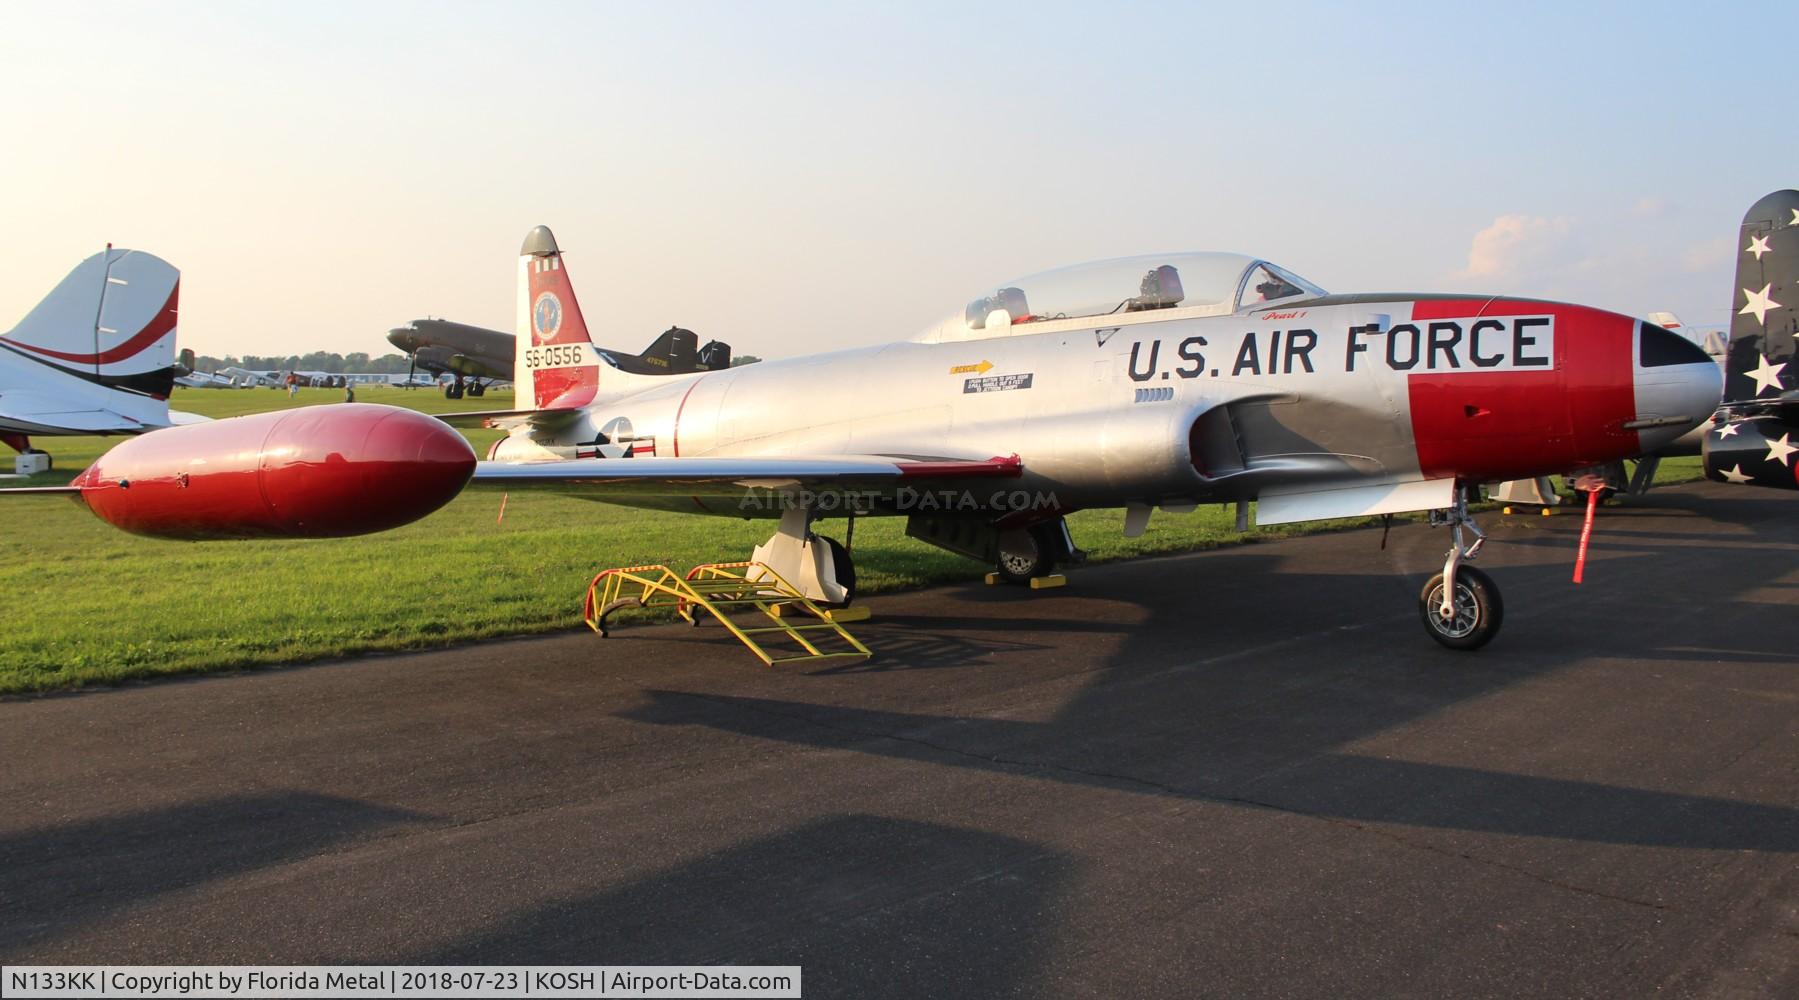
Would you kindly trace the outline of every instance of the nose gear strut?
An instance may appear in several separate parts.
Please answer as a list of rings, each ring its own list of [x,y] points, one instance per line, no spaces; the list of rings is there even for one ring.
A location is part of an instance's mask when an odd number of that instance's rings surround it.
[[[1429,512],[1429,523],[1434,527],[1449,526],[1452,541],[1442,572],[1426,583],[1420,596],[1420,612],[1427,631],[1440,643],[1451,648],[1469,650],[1485,645],[1496,633],[1503,618],[1503,607],[1497,587],[1487,574],[1462,562],[1475,559],[1486,542],[1486,536],[1474,522],[1468,511],[1469,486],[1457,485],[1453,507]],[[1465,533],[1474,535],[1472,543],[1465,543]]]

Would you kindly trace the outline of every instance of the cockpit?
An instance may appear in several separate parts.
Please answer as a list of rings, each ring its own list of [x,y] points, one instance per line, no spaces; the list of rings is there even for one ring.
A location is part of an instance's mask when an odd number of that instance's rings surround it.
[[[980,339],[1059,329],[1044,324],[1117,318],[1121,325],[1146,316],[1140,314],[1173,310],[1184,316],[1219,315],[1326,295],[1322,289],[1275,265],[1243,255],[1213,252],[1152,255],[1100,261],[1048,271],[1002,284],[971,299],[960,314],[928,329],[918,340],[932,342]]]

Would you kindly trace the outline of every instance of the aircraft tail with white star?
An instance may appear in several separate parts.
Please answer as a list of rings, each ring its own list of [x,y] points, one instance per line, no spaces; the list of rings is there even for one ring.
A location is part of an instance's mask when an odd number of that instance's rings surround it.
[[[1745,215],[1739,235],[1734,310],[1728,353],[1722,417],[1708,430],[1703,448],[1706,477],[1721,482],[1799,489],[1799,399],[1799,365],[1795,358],[1795,339],[1799,329],[1799,190],[1776,191],[1758,200]]]

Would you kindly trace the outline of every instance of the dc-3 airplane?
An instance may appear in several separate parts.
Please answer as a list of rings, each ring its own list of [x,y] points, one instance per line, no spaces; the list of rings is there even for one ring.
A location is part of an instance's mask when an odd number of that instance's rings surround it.
[[[543,488],[621,504],[720,516],[778,518],[778,529],[754,556],[812,598],[841,604],[854,598],[854,565],[844,545],[813,533],[825,518],[903,514],[912,537],[991,562],[1011,579],[1031,578],[1078,556],[1063,516],[1080,508],[1124,508],[1127,535],[1143,531],[1153,510],[1256,500],[1260,524],[1427,510],[1453,537],[1442,571],[1424,586],[1418,606],[1429,635],[1453,649],[1488,643],[1504,618],[1497,585],[1468,564],[1485,541],[1466,509],[1477,483],[1549,474],[1637,455],[1689,431],[1718,406],[1719,368],[1693,343],[1655,324],[1579,305],[1475,295],[1331,294],[1275,264],[1231,253],[1164,254],[1072,267],[993,286],[910,341],[681,376],[639,376],[610,367],[595,349],[552,232],[536,227],[521,248],[516,386],[523,409],[471,416],[510,432],[478,463],[464,438],[433,418],[399,408],[354,404],[309,407],[163,431],[118,445],[66,487],[102,518],[132,533],[177,538],[344,536],[382,530],[427,515],[473,482],[512,490]]]
[[[0,338],[0,440],[22,454],[44,454],[29,441],[34,436],[133,434],[206,419],[170,410],[168,400],[180,368],[176,364],[178,269],[150,253],[111,247],[83,261],[11,330]]]
[[[421,368],[434,375],[449,374],[454,377],[444,388],[446,398],[482,397],[488,384],[512,378],[516,363],[516,336],[447,320],[424,318],[390,330],[387,340],[410,356],[413,370]],[[700,347],[695,332],[672,326],[639,355],[617,350],[598,349],[602,358],[615,368],[628,373],[664,375],[731,368],[731,347],[716,339]]]
[[[1799,490],[1799,443],[1799,365],[1795,365],[1795,338],[1799,328],[1799,191],[1780,190],[1761,198],[1747,212],[1740,227],[1736,284],[1743,300],[1732,319],[1723,410],[1704,438],[1704,469],[1709,479],[1731,483]]]

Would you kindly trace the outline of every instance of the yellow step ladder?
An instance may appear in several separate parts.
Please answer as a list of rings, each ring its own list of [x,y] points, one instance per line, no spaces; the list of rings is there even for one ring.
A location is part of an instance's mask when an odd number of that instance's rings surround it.
[[[609,636],[605,618],[618,609],[632,607],[673,607],[684,620],[697,625],[697,611],[707,611],[767,665],[871,657],[873,653],[833,619],[832,612],[804,596],[765,564],[748,561],[700,565],[682,576],[662,564],[605,569],[591,581],[584,605],[584,622],[603,637]],[[796,655],[774,656],[760,641],[769,637],[787,638],[805,651]],[[731,612],[742,613],[754,609],[772,624],[747,626],[732,620]],[[836,644],[833,638],[851,648],[827,652],[819,647]]]

